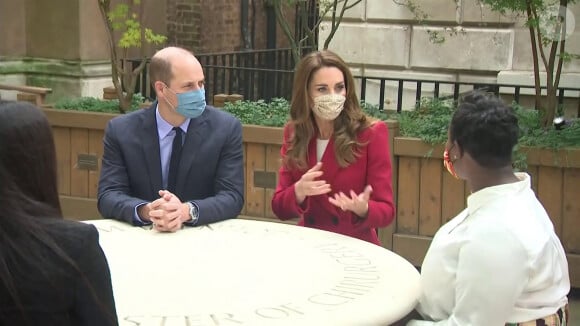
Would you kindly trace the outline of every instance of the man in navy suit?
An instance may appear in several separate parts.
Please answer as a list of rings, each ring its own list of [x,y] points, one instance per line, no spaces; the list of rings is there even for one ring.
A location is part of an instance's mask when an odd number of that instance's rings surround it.
[[[241,122],[229,114],[206,105],[205,98],[203,69],[198,60],[187,50],[175,47],[168,47],[159,51],[152,57],[149,70],[151,82],[155,89],[157,100],[150,108],[137,111],[112,119],[107,126],[104,139],[104,151],[98,191],[98,209],[104,217],[117,219],[136,225],[152,224],[157,230],[173,232],[178,230],[184,225],[202,225],[236,217],[242,209],[244,186],[242,135]]]

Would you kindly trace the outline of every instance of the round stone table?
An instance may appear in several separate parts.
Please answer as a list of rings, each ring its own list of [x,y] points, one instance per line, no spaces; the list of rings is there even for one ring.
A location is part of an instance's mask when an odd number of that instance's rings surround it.
[[[120,325],[185,326],[213,325],[387,325],[403,317],[414,308],[419,294],[419,274],[413,266],[401,257],[381,247],[356,239],[325,231],[279,223],[234,219],[201,227],[186,228],[175,233],[160,233],[148,227],[136,227],[113,220],[87,221],[98,228],[102,247],[107,257],[111,272],[116,304]]]

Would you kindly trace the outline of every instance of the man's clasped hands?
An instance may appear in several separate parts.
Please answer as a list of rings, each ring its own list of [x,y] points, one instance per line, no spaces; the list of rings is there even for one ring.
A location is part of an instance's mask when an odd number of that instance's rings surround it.
[[[138,208],[138,215],[142,220],[151,222],[155,230],[165,232],[174,232],[182,228],[183,223],[191,220],[189,212],[189,205],[186,203],[182,203],[180,199],[174,194],[166,190],[160,190],[159,193],[160,198],[159,198],[152,202],[143,205]]]

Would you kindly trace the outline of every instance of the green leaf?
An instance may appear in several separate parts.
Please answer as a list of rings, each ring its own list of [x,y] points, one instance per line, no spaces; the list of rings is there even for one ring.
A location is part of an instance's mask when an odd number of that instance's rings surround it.
[[[59,109],[81,111],[111,113],[119,113],[119,100],[105,100],[93,97],[81,97],[79,98],[62,98],[55,103],[55,108]],[[131,110],[136,110],[144,103],[145,99],[141,94],[134,94],[131,103]]]

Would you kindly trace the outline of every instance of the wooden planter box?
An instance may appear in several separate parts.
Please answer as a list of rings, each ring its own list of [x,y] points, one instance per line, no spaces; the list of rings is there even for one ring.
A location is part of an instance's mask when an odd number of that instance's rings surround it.
[[[416,265],[420,266],[432,238],[439,227],[465,208],[469,191],[464,182],[453,178],[443,167],[442,155],[444,149],[443,145],[431,146],[415,138],[395,137],[393,151],[398,165],[397,196],[397,219],[394,227],[392,249]],[[580,149],[574,149],[555,151],[545,149],[525,148],[528,164],[528,172],[532,177],[533,188],[553,221],[556,232],[560,238],[567,254],[572,285],[576,287],[580,287]]]
[[[101,218],[96,207],[97,188],[103,151],[102,141],[106,125],[116,114],[95,113],[52,109],[45,108],[44,110],[52,126],[56,145],[58,172],[58,186],[64,213],[67,218],[82,219],[90,219]],[[255,218],[278,221],[271,209],[271,201],[277,182],[277,173],[281,163],[280,158],[280,150],[283,138],[283,128],[267,127],[252,125],[243,125],[244,164],[246,185],[245,192],[245,206],[241,214]],[[392,137],[398,133],[398,124],[392,121],[387,123],[390,130],[392,148]],[[387,238],[390,243],[390,232]]]
[[[58,186],[64,217],[82,220],[101,218],[96,206],[97,188],[100,171],[100,161],[103,151],[103,142],[104,130],[108,121],[116,116],[115,114],[96,113],[51,109],[44,108],[44,112],[52,126],[56,149],[58,174]]]

